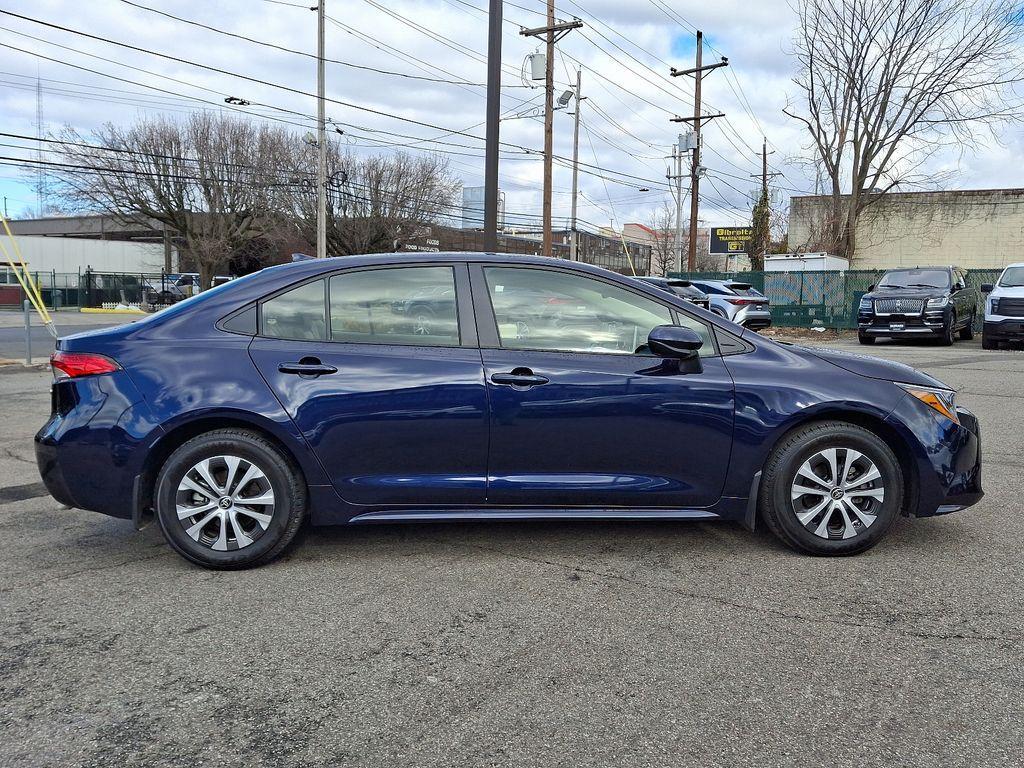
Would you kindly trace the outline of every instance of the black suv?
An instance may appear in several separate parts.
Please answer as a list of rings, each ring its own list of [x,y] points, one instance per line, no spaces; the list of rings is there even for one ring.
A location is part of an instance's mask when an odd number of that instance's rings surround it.
[[[964,340],[973,339],[973,324],[981,299],[978,289],[971,285],[967,271],[955,266],[888,270],[860,301],[858,312],[858,336],[861,344],[871,344],[879,337],[937,337],[946,345],[952,345],[957,334]]]

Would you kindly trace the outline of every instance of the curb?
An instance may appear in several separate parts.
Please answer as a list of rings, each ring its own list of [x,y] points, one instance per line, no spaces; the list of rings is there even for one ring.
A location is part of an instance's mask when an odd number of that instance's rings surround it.
[[[111,314],[134,315],[144,315],[148,314],[142,310],[130,309],[113,309],[91,308],[86,308],[81,308],[78,312],[92,314]]]

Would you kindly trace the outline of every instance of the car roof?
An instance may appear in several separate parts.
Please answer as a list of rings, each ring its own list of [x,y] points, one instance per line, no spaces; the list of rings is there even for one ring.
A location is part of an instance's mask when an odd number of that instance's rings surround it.
[[[569,268],[604,276],[627,277],[604,268],[580,262],[574,262],[563,258],[486,252],[467,252],[450,251],[446,252],[417,252],[381,253],[312,259],[271,266],[260,271],[282,279],[287,271],[289,279],[299,280],[304,277],[346,268],[370,266],[399,265],[405,263],[422,264],[436,262],[448,263],[455,262],[473,262],[503,264],[547,266]]]

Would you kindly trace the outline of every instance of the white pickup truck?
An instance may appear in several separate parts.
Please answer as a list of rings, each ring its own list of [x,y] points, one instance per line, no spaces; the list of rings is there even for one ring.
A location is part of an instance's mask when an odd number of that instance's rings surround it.
[[[985,309],[982,343],[983,349],[997,349],[1000,341],[1024,341],[1024,263],[1016,263],[1005,267],[996,284],[982,284],[982,291],[987,294]]]

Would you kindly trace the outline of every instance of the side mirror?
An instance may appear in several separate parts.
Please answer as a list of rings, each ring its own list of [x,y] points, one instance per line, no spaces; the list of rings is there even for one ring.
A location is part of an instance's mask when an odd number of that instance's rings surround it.
[[[668,325],[663,325],[653,328],[648,337],[648,346],[652,355],[683,360],[690,360],[698,357],[700,349],[703,345],[703,340],[695,331],[688,327]]]
[[[994,289],[994,284],[988,283],[983,283],[981,286],[981,291],[984,293],[991,293]]]
[[[873,292],[876,286],[875,284],[871,284],[868,288],[868,292]]]

